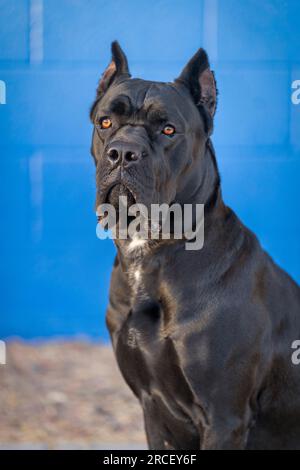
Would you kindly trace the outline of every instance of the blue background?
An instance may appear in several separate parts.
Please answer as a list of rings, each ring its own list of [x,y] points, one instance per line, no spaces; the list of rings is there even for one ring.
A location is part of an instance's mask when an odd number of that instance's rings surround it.
[[[132,75],[157,80],[170,80],[176,77],[185,63],[200,45],[207,48],[217,76],[219,99],[214,138],[222,178],[225,201],[234,208],[245,223],[257,233],[263,245],[281,266],[289,271],[296,280],[300,281],[299,207],[300,107],[291,103],[291,81],[300,78],[300,2],[295,0],[141,0],[0,0],[0,79],[5,81],[7,89],[6,104],[0,105],[1,225],[1,269],[0,338],[17,335],[26,338],[60,335],[87,334],[97,338],[107,338],[104,317],[114,247],[112,241],[99,241],[95,236],[94,193],[94,168],[89,153],[91,130],[88,114],[98,78],[110,59],[110,42],[117,38],[127,53]]]

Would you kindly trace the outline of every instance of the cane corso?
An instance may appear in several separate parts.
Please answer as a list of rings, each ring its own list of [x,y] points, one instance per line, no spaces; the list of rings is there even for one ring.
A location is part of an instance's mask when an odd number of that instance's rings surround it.
[[[300,368],[292,360],[292,343],[300,337],[300,288],[262,249],[256,237],[223,202],[219,174],[211,138],[217,99],[216,82],[205,51],[201,49],[194,55],[174,82],[166,83],[131,78],[126,57],[118,43],[112,45],[112,60],[100,79],[91,113],[93,125],[92,153],[96,166],[96,206],[110,202],[118,211],[119,195],[128,196],[129,204],[142,203],[148,207],[153,203],[204,204],[204,247],[199,250],[186,250],[184,239],[145,240],[132,238],[116,240],[117,254],[112,273],[107,322],[118,364],[124,378],[142,406],[149,449],[300,449]]]

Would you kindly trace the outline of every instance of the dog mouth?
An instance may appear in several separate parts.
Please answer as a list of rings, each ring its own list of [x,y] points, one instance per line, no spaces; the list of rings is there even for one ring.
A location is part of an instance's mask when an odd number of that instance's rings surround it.
[[[119,207],[120,201],[120,197],[125,198],[126,198],[126,201],[128,208],[136,203],[136,198],[132,190],[127,187],[124,183],[115,183],[109,190],[106,197],[106,203],[112,204],[117,210]]]
[[[104,204],[109,204],[114,207],[118,215],[120,208],[120,204],[125,204],[128,208],[136,204],[136,196],[130,188],[123,183],[118,182],[112,185],[109,189],[104,199]],[[97,216],[98,222],[101,222],[103,215],[99,216]]]

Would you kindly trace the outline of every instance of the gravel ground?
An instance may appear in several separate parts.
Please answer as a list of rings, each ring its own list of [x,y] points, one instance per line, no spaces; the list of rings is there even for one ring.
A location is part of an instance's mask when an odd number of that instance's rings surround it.
[[[82,341],[62,342],[27,343],[15,341],[7,344],[7,365],[0,365],[0,448],[105,448],[109,449],[146,448],[140,405],[124,382],[117,368],[111,347]]]

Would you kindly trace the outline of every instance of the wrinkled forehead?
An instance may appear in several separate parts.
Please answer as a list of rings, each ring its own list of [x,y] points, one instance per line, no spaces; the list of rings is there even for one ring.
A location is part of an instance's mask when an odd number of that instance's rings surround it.
[[[111,87],[101,101],[101,109],[108,113],[115,113],[125,115],[145,115],[149,119],[165,121],[176,119],[185,119],[193,113],[195,107],[189,97],[188,93],[184,90],[172,83],[153,82],[140,79],[130,79]]]

